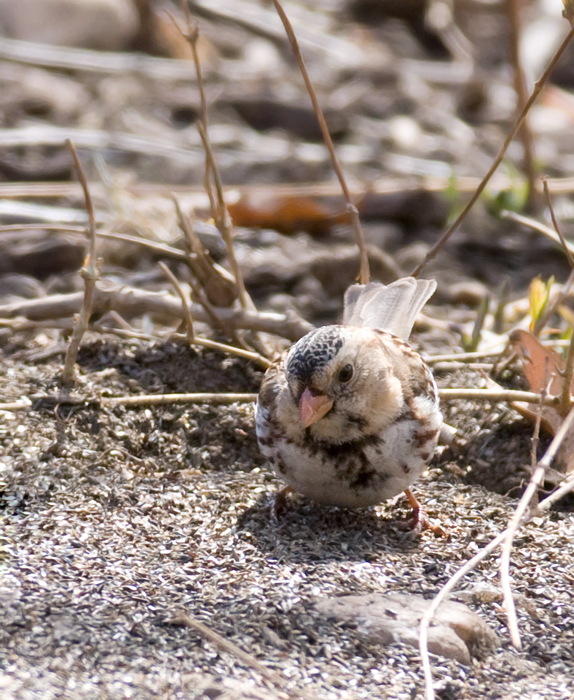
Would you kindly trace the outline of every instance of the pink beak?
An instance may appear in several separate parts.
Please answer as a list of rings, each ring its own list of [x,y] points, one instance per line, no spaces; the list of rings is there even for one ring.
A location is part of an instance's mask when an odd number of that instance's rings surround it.
[[[306,428],[318,421],[333,407],[333,401],[326,396],[321,394],[313,394],[309,387],[305,389],[299,400],[299,408],[302,426]]]

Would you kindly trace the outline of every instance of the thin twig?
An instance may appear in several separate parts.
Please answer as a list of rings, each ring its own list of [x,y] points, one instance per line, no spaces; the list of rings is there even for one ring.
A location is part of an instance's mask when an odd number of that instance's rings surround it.
[[[159,260],[159,265],[163,271],[170,280],[176,292],[181,300],[183,313],[187,329],[187,338],[189,343],[193,345],[195,338],[193,320],[190,310],[189,305],[184,292],[179,282],[176,277],[166,264]]]
[[[191,393],[187,394],[161,394],[134,396],[112,397],[102,397],[100,400],[101,405],[110,407],[119,406],[150,406],[170,404],[197,404],[204,403],[213,404],[250,403],[256,401],[258,394],[250,393]]]
[[[0,403],[0,411],[16,411],[20,410],[27,411],[31,408],[32,404],[29,400],[21,401],[4,403]]]
[[[280,691],[287,694],[291,698],[295,699],[302,698],[306,700],[314,700],[315,696],[312,696],[301,690],[290,690],[287,685],[287,682],[278,674],[268,668],[254,657],[250,654],[244,651],[232,642],[223,637],[203,623],[183,612],[181,612],[172,619],[171,623],[188,627],[196,632],[216,646],[217,649],[229,653],[239,659],[249,667],[254,669]]]
[[[510,561],[514,536],[519,525],[513,518],[506,530],[507,535],[502,546],[500,569],[501,586],[511,640],[516,649],[522,649],[510,577]],[[540,395],[531,448],[531,458],[532,474],[536,472],[537,456],[537,450],[540,427],[544,405],[544,399],[548,393],[550,384],[554,377],[548,380],[549,365],[547,356],[545,358],[543,388]]]
[[[546,470],[550,467],[558,450],[574,421],[574,407],[566,417],[543,458],[538,463],[537,467],[532,475],[529,483],[519,502],[507,529],[505,541],[509,543],[506,550],[509,552],[515,534],[530,504],[532,499],[542,484]],[[517,649],[521,648],[520,639],[517,626],[514,629],[510,627],[511,639],[514,645]],[[511,615],[514,610],[514,605],[511,599],[512,595],[510,591],[510,601],[505,597],[505,601],[507,608]]]
[[[480,359],[497,356],[499,353],[488,351],[477,351],[475,352],[455,353],[438,355],[434,355],[429,357],[425,357],[427,364],[431,365],[440,362],[448,362],[452,361],[459,362],[472,362]]]
[[[253,304],[250,299],[246,291],[242,274],[235,253],[233,245],[232,226],[231,220],[225,203],[223,191],[223,186],[207,130],[199,121],[197,127],[211,168],[213,180],[217,194],[218,206],[218,219],[216,219],[216,224],[225,242],[230,265],[231,269],[236,281],[239,300],[243,309],[253,308]]]
[[[187,31],[185,34],[169,10],[166,13],[176,28],[187,42],[190,47],[194,63],[200,96],[201,114],[200,118],[206,129],[208,128],[208,117],[207,102],[205,94],[203,76],[201,65],[197,48],[197,44],[199,37],[199,28],[197,22],[193,22],[191,16],[188,4],[185,0],[181,0],[181,5],[186,19]],[[217,221],[217,203],[213,189],[213,185],[211,177],[211,165],[206,153],[205,162],[204,187],[210,202],[210,207],[213,219]]]
[[[242,273],[236,258],[233,245],[232,224],[225,202],[221,177],[219,171],[209,137],[207,103],[203,86],[203,78],[197,48],[199,33],[197,24],[193,26],[187,3],[182,2],[187,24],[187,33],[184,33],[176,22],[171,19],[191,48],[200,93],[201,105],[201,117],[197,124],[198,131],[204,147],[206,163],[205,174],[205,187],[209,198],[214,219],[226,245],[228,257],[235,280],[240,303],[243,309],[253,309],[254,306],[246,291]]]
[[[420,628],[419,646],[425,682],[425,688],[426,700],[435,700],[432,671],[428,650],[428,628],[433,617],[441,603],[445,600],[461,579],[472,570],[484,559],[501,544],[504,539],[506,531],[501,533],[473,557],[464,564],[447,582],[435,597],[430,606],[421,619]]]
[[[536,509],[537,511],[542,512],[547,510],[555,503],[560,500],[560,499],[574,490],[574,472],[569,474],[565,480],[548,496],[539,503]]]
[[[507,0],[507,12],[510,28],[510,44],[511,62],[514,73],[514,85],[517,101],[517,110],[522,110],[527,102],[527,83],[520,54],[521,26],[520,12],[523,0]],[[535,186],[536,180],[536,169],[534,163],[534,140],[528,117],[525,117],[519,133],[523,148],[523,156],[524,169],[528,183],[528,208],[532,211],[536,206],[539,196]]]
[[[181,404],[200,404],[223,405],[235,403],[252,403],[256,401],[258,395],[254,393],[202,393],[180,394],[163,394],[128,396],[110,397],[101,397],[96,400],[66,393],[61,395],[53,395],[33,396],[33,404],[29,398],[25,401],[0,404],[0,410],[20,410],[25,411],[32,410],[36,405],[48,402],[56,404],[81,406],[95,403],[103,407],[108,407],[112,408],[117,406],[136,407]]]
[[[531,403],[535,403],[541,400],[541,394],[526,391],[512,390],[480,389],[460,388],[439,388],[439,397],[444,400],[481,400],[501,402],[509,402],[518,401]],[[560,400],[558,396],[549,396],[544,397],[544,405],[558,405]]]
[[[488,171],[472,196],[460,214],[449,228],[425,256],[422,262],[412,271],[412,276],[417,277],[428,262],[434,258],[451,236],[458,228],[478,199],[501,162],[510,144],[513,140],[521,127],[528,112],[540,93],[553,69],[574,35],[574,25],[570,30],[548,65],[542,76],[535,84],[533,91],[517,119],[511,131]]]
[[[452,177],[429,175],[402,177],[385,177],[369,181],[368,186],[354,181],[350,186],[351,195],[360,201],[367,194],[385,197],[410,192],[443,192],[452,187]],[[323,182],[312,182],[232,185],[223,189],[225,194],[232,192],[249,197],[255,193],[261,197],[271,195],[282,197],[340,197],[340,183],[328,181]],[[74,182],[60,182],[39,181],[35,182],[0,182],[0,198],[73,198],[81,194],[81,187]],[[169,196],[174,193],[192,197],[203,197],[205,190],[203,186],[180,185],[145,182],[135,182],[125,186],[125,191],[129,194],[140,197],[159,196]],[[32,127],[19,130],[4,129],[0,134],[0,144],[5,146],[44,143],[33,136],[37,133]],[[574,193],[574,177],[548,178],[553,193],[568,195]],[[483,179],[470,176],[459,176],[456,182],[459,192],[472,194]],[[496,190],[503,190],[513,186],[514,180],[502,174],[495,174],[490,183]],[[59,145],[63,140],[62,134],[70,129],[66,127],[49,132],[48,144]],[[81,147],[102,149],[106,146],[122,147],[118,144],[85,142]],[[105,190],[102,184],[92,183],[91,188],[93,196],[105,196]],[[31,132],[31,138],[16,137],[14,133]],[[157,149],[154,154],[165,155],[164,151]],[[72,130],[72,133],[86,133],[79,130]]]
[[[75,325],[66,355],[62,379],[64,386],[70,386],[74,381],[74,368],[77,355],[83,335],[88,327],[91,314],[94,292],[99,273],[99,265],[96,255],[96,223],[93,206],[86,178],[74,144],[67,138],[66,143],[71,152],[78,179],[83,189],[89,224],[89,250],[82,269],[81,274],[84,280],[85,287],[83,303]]]
[[[435,700],[432,671],[428,650],[428,627],[437,609],[455,587],[458,582],[481,561],[506,539],[509,530],[506,529],[496,537],[453,575],[441,589],[426,612],[421,620],[420,629],[419,645],[425,681],[425,692],[426,700]],[[560,427],[546,453],[540,461],[536,470],[532,475],[530,482],[519,503],[514,515],[520,527],[524,524],[523,517],[533,495],[538,489],[542,481],[546,469],[551,466],[557,451],[574,421],[574,408],[572,408]],[[548,498],[539,504],[536,510],[531,513],[531,516],[542,510],[547,510],[551,504],[546,505]],[[563,489],[566,494],[570,489]],[[574,489],[574,481],[570,487]]]
[[[572,381],[574,365],[574,329],[572,329],[572,335],[570,339],[570,343],[568,350],[564,371],[561,376],[562,380],[562,389],[560,399],[560,409],[563,415],[570,409],[572,402],[571,393],[570,393]]]
[[[193,344],[216,350],[228,354],[238,356],[253,362],[265,369],[272,365],[272,361],[255,352],[229,345],[221,343],[205,338],[194,336]],[[127,338],[134,338],[151,341],[163,340],[163,336],[144,333],[139,332],[132,329],[120,329],[97,325],[90,327],[90,331],[98,333],[108,333]],[[186,337],[175,332],[171,337],[175,339],[182,339]]]
[[[272,0],[277,12],[283,24],[293,52],[296,58],[311,100],[324,140],[329,152],[333,166],[341,187],[346,203],[346,207],[354,230],[360,258],[359,283],[368,284],[370,277],[368,254],[363,232],[361,227],[359,214],[348,187],[333,144],[325,118],[302,56],[298,41],[291,24],[279,0]]]
[[[561,244],[569,260],[574,258],[574,245],[562,237],[559,233],[559,227],[556,231],[545,225],[529,217],[523,216],[513,212],[504,210],[501,214],[501,218],[512,220],[536,230],[550,238],[557,243]],[[548,304],[543,314],[536,324],[534,330],[534,335],[538,332],[545,326],[557,307],[560,305],[569,294],[571,288],[574,283],[574,266],[571,271],[568,279],[558,294],[556,294]]]
[[[555,231],[559,238],[571,269],[574,269],[574,256],[563,235],[557,219],[555,213],[550,192],[547,177],[542,178],[543,189],[547,204]]]

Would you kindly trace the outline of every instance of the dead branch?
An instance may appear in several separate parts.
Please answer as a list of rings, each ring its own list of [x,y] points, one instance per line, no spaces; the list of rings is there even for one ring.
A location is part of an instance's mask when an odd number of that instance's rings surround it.
[[[484,190],[490,179],[500,164],[510,144],[513,140],[521,127],[531,107],[539,95],[555,65],[567,47],[574,34],[574,27],[573,25],[567,35],[549,63],[541,78],[536,82],[533,91],[516,120],[511,131],[488,171],[459,216],[431,249],[427,253],[422,262],[418,264],[411,274],[416,278],[428,262],[434,258],[451,236],[459,227]]]
[[[81,272],[85,285],[85,289],[81,311],[77,318],[65,359],[62,380],[64,386],[70,386],[74,381],[74,368],[77,355],[83,336],[88,327],[91,314],[95,287],[100,273],[99,264],[96,255],[96,223],[93,205],[85,175],[75,147],[71,140],[66,140],[66,144],[71,152],[78,178],[84,192],[85,202],[89,223],[89,250]]]
[[[370,277],[368,254],[357,207],[354,202],[338,159],[328,127],[301,53],[298,41],[291,24],[279,0],[272,0],[286,31],[291,47],[296,58],[311,100],[324,140],[329,152],[333,166],[341,187],[345,200],[350,222],[354,230],[360,258],[359,283],[368,284]]]
[[[171,294],[154,292],[119,285],[109,280],[102,280],[95,286],[92,307],[93,313],[103,314],[112,309],[124,316],[131,317],[148,313],[157,315],[170,322],[182,319],[181,303],[179,299]],[[266,332],[295,341],[315,328],[294,313],[288,315],[268,312],[247,311],[242,309],[217,308],[218,317],[235,329],[240,329]],[[18,301],[10,304],[0,306],[0,325],[3,319],[13,319],[20,316],[33,321],[72,317],[81,307],[83,296],[82,292],[48,296],[38,299]],[[212,320],[200,304],[191,304],[191,311],[193,318],[199,321],[208,323]]]

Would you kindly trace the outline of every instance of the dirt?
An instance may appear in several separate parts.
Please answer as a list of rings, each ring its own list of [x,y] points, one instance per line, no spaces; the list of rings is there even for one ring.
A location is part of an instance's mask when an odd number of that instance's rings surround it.
[[[455,571],[506,527],[530,476],[532,426],[506,404],[450,400],[443,404],[445,419],[459,431],[453,447],[442,447],[414,491],[449,533],[446,539],[404,532],[395,522],[409,511],[404,497],[363,511],[321,507],[295,495],[278,524],[270,517],[270,502],[280,487],[256,446],[252,402],[226,404],[172,404],[142,407],[104,406],[100,398],[203,392],[257,393],[263,370],[245,359],[173,339],[175,326],[156,316],[116,318],[109,314],[93,321],[156,339],[129,338],[89,331],[81,345],[71,401],[62,391],[61,374],[70,331],[54,318],[22,332],[0,327],[0,402],[31,400],[28,410],[0,410],[0,506],[2,510],[0,601],[0,695],[11,700],[162,698],[284,698],[249,665],[182,623],[182,613],[197,619],[280,675],[295,698],[303,691],[319,700],[424,697],[424,683],[418,650],[399,644],[387,647],[366,644],[347,626],[322,620],[313,603],[324,596],[378,592],[414,593],[431,599]],[[413,173],[451,177],[442,194],[418,185],[369,202],[362,211],[376,278],[409,273],[428,251],[466,196],[457,178],[482,175],[512,121],[512,108],[494,97],[509,86],[501,3],[457,4],[457,21],[474,43],[479,68],[468,85],[456,80],[456,63],[443,42],[423,25],[416,1],[404,16],[381,15],[383,3],[326,1],[305,9],[303,24],[327,35],[383,51],[371,65],[341,65],[325,47],[310,51],[308,64],[332,123],[343,166],[354,182],[413,182]],[[95,186],[107,171],[114,183],[94,191],[98,215],[107,227],[183,248],[171,202],[162,188],[202,183],[204,158],[194,123],[199,112],[195,85],[188,81],[63,71],[5,63],[10,106],[2,127],[56,124],[72,129],[87,125],[165,141],[150,152],[103,148],[99,166],[86,146],[79,151]],[[513,546],[511,572],[523,648],[511,646],[500,594],[498,553],[466,575],[453,597],[469,604],[503,640],[499,651],[469,666],[432,657],[435,690],[440,700],[568,700],[574,696],[574,504],[571,496],[521,529]],[[212,135],[225,184],[237,186],[329,180],[332,170],[297,72],[282,42],[206,16],[200,22],[207,39],[202,55],[211,107]],[[461,338],[471,331],[481,299],[489,292],[495,307],[506,282],[511,303],[526,298],[531,280],[538,274],[565,281],[570,267],[557,245],[497,216],[497,192],[486,197],[424,274],[438,278],[439,287],[412,342],[430,356],[461,349]],[[236,230],[235,244],[248,289],[260,310],[298,313],[314,324],[338,320],[344,289],[356,275],[358,257],[350,227],[328,219],[287,234],[244,226]],[[87,247],[73,232],[50,232],[40,220],[36,231],[2,232],[0,304],[84,289],[78,269]],[[168,284],[156,261],[164,256],[135,245],[99,240],[103,278],[149,291],[166,291]],[[0,170],[3,178],[68,184],[73,172],[63,150],[29,146],[3,149]],[[569,126],[538,132],[537,144],[552,175],[566,177],[574,149]],[[59,194],[6,198],[6,202],[48,205],[54,217],[84,216],[81,195]],[[440,387],[484,387],[483,374],[470,367],[434,371]],[[29,115],[24,108],[38,76],[55,84],[42,98],[46,108]],[[220,235],[206,222],[202,240],[222,265],[229,267]],[[41,213],[14,209],[2,223],[36,222]],[[566,236],[572,231],[568,195],[559,198]],[[520,370],[513,364],[501,378],[505,386],[518,387]],[[198,323],[196,333],[227,342],[220,332]],[[185,284],[188,268],[171,260],[172,270]],[[263,337],[264,343],[286,346],[285,339]],[[542,456],[551,438],[543,435],[538,452]],[[561,71],[560,82],[568,88],[568,72]],[[508,312],[507,327],[519,321]]]

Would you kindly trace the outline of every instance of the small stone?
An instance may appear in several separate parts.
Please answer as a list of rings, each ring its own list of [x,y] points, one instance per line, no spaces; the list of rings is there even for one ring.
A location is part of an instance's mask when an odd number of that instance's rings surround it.
[[[420,596],[400,594],[368,594],[360,596],[345,596],[337,598],[327,598],[316,603],[316,610],[327,618],[356,623],[358,636],[370,642],[387,645],[398,642],[418,647],[420,622],[431,603]],[[499,639],[493,630],[476,614],[463,604],[448,601],[441,604],[430,625],[428,632],[428,648],[431,653],[454,659],[466,665],[470,664],[471,656],[481,658],[499,646]]]
[[[11,0],[0,0],[0,23],[4,34],[11,38],[54,45],[106,50],[120,50],[126,48],[139,27],[139,16],[132,0],[20,0],[16,3]]]

